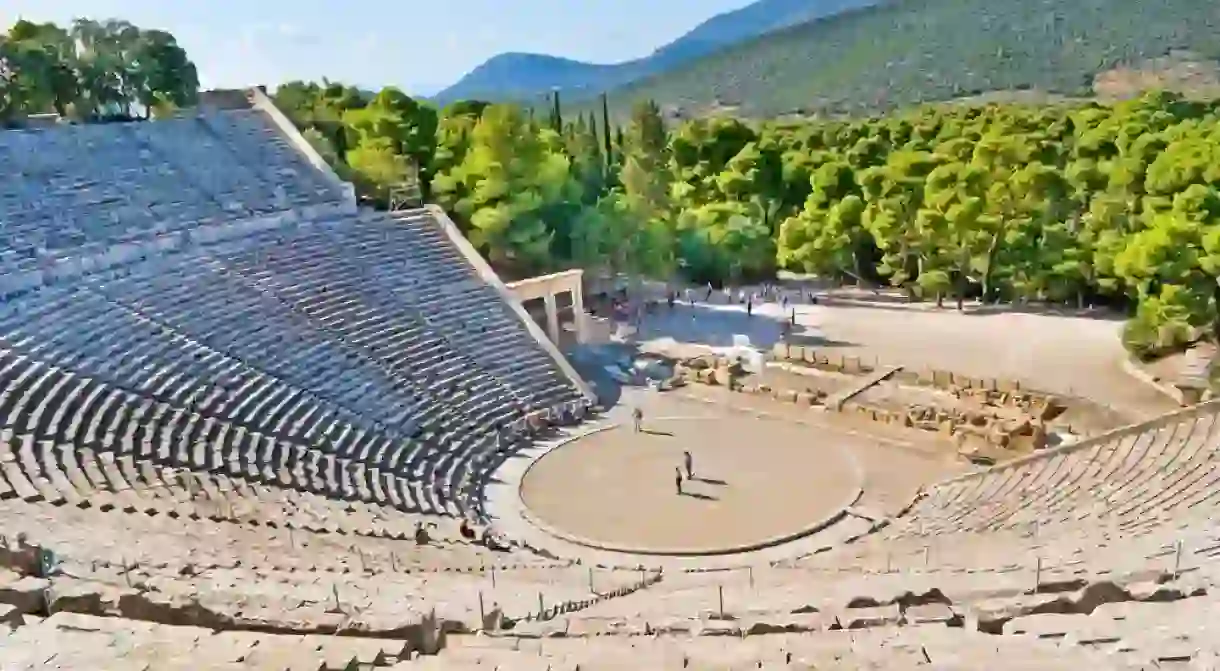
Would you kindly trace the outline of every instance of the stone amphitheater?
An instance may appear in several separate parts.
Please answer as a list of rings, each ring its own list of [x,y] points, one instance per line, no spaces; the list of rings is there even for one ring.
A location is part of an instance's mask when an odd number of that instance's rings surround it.
[[[438,208],[383,213],[366,210],[257,89],[244,107],[194,110],[175,119],[133,124],[75,125],[0,132],[0,405],[0,668],[120,671],[460,669],[565,671],[671,669],[1220,669],[1220,607],[1211,580],[1220,579],[1216,402],[1070,432],[1070,439],[1010,450],[984,469],[947,457],[937,433],[884,408],[901,390],[859,401],[868,412],[840,412],[860,390],[775,393],[776,379],[715,385],[711,372],[667,393],[623,386],[614,400],[596,394]],[[677,495],[672,478],[684,451],[694,454],[694,476]],[[861,369],[871,390],[896,373]],[[631,430],[630,408],[646,409],[645,432]],[[827,369],[824,358],[784,353]]]

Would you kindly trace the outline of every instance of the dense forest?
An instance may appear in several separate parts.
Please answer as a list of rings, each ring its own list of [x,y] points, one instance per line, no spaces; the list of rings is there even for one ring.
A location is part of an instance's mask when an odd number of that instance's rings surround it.
[[[145,30],[124,21],[78,19],[66,28],[50,23],[37,24],[21,20],[0,36],[0,125],[11,125],[32,114],[55,113],[65,118],[91,121],[146,118],[195,103],[199,85],[196,69],[172,34],[158,30]]]
[[[426,196],[452,212],[478,248],[502,270],[516,276],[570,267],[717,282],[770,277],[778,269],[824,274],[853,282],[890,284],[922,300],[1050,301],[1074,306],[1101,301],[1134,309],[1125,333],[1129,348],[1143,356],[1171,350],[1216,332],[1220,269],[1220,106],[1159,92],[1113,106],[1090,104],[1031,107],[1012,105],[927,107],[856,120],[753,123],[730,117],[696,119],[668,128],[655,104],[639,104],[626,125],[608,127],[599,115],[565,119],[558,105],[542,119],[514,106],[457,103],[439,111],[388,88],[369,100],[347,86],[293,83],[280,87],[277,100],[317,146],[368,194],[384,197],[389,188],[417,178]]]

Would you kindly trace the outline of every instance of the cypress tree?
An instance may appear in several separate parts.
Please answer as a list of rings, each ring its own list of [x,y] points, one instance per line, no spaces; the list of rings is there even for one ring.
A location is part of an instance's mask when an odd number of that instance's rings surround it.
[[[608,96],[604,91],[601,95],[604,137],[604,144],[607,176],[611,173],[612,167],[612,150],[608,106]]]

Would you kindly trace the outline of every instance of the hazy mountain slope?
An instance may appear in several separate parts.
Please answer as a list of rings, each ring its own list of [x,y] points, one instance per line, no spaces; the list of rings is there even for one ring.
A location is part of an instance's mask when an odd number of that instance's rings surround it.
[[[727,48],[669,71],[631,84],[610,94],[617,110],[624,110],[633,100],[650,98],[690,112],[720,105],[736,106],[749,113],[767,114],[801,110],[860,112],[965,96],[987,91],[1031,88],[1049,92],[1071,94],[1088,93],[1095,74],[1118,65],[1161,56],[1174,49],[1188,49],[1209,59],[1220,57],[1220,2],[1203,0],[898,0],[786,28]]]
[[[761,35],[769,31],[873,3],[879,0],[759,0],[743,8],[712,17],[673,42],[663,46],[647,57],[616,64],[593,64],[548,55],[521,53],[508,53],[495,56],[473,70],[456,83],[434,97],[442,103],[465,98],[524,100],[539,97],[557,86],[576,96],[593,95],[647,76],[657,74],[735,43]]]

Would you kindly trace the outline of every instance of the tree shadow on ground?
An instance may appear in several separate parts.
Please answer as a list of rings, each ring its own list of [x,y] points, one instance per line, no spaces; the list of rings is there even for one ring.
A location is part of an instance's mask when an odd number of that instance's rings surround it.
[[[717,348],[732,348],[736,336],[746,336],[751,346],[763,350],[768,350],[780,340],[802,340],[804,345],[824,347],[850,347],[858,344],[826,338],[816,324],[802,323],[790,324],[791,310],[796,309],[798,320],[808,318],[803,305],[790,306],[787,311],[774,303],[759,304],[750,316],[742,305],[717,305],[684,303],[670,308],[663,304],[653,306],[638,328],[619,322],[617,329],[629,342],[671,341],[680,345],[693,345]]]
[[[1052,304],[976,303],[967,303],[963,310],[957,310],[955,301],[946,300],[942,308],[935,307],[934,301],[917,301],[911,302],[892,300],[876,301],[861,299],[839,299],[832,297],[819,298],[819,305],[839,309],[878,310],[897,312],[920,312],[930,314],[952,314],[979,317],[1019,314],[1042,316],[1076,318],[1103,321],[1120,322],[1125,321],[1130,317],[1122,312],[1103,307],[1077,309],[1072,307]]]
[[[828,348],[841,348],[856,347],[860,344],[852,342],[832,339],[816,333],[795,333],[786,338],[789,344],[805,347]]]
[[[752,315],[748,315],[744,307],[739,305],[729,306],[685,303],[670,308],[664,304],[656,305],[648,312],[634,335],[634,340],[641,341],[670,339],[679,344],[718,347],[731,347],[734,343],[734,336],[743,335],[749,338],[751,345],[765,349],[771,347],[783,337],[786,316],[778,313],[778,306],[757,306]]]

